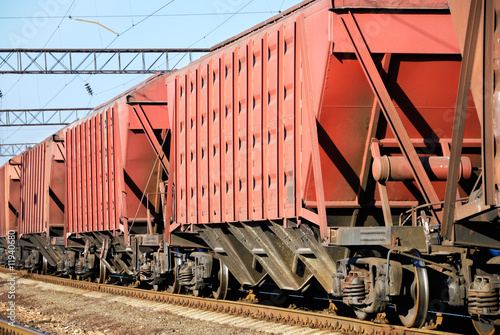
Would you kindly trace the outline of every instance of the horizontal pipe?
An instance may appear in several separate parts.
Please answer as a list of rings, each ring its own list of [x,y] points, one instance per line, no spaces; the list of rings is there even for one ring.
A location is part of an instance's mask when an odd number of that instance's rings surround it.
[[[425,147],[432,146],[439,147],[443,144],[450,144],[452,140],[449,138],[443,138],[438,140],[430,139],[420,139],[412,138],[410,140],[415,147]],[[474,147],[480,148],[481,144],[481,138],[468,138],[463,140],[463,147],[471,147],[476,148]],[[386,138],[384,139],[380,139],[379,142],[382,147],[398,147],[397,140],[393,138]]]
[[[384,183],[388,181],[398,181],[415,180],[409,164],[405,157],[401,156],[392,157],[386,156],[382,156],[380,157],[374,157],[372,168],[372,173],[375,180]],[[425,170],[431,179],[436,180],[446,180],[449,166],[449,157],[439,157],[434,156],[430,157],[419,157],[423,165]],[[472,172],[472,165],[470,159],[467,157],[461,157],[460,169],[459,174],[459,179],[469,179]]]
[[[346,208],[350,209],[371,208],[382,208],[382,201],[366,202],[360,204],[357,200],[351,201],[331,201],[325,200],[325,208]],[[390,200],[389,204],[391,208],[409,208],[419,205],[418,201],[412,200]],[[317,202],[308,200],[304,202],[306,208],[317,208]]]

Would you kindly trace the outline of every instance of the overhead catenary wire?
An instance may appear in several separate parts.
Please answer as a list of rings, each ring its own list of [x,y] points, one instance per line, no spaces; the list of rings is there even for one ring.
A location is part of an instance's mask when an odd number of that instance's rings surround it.
[[[236,12],[234,13],[228,18],[211,30],[202,37],[188,47],[189,48],[193,47],[195,45],[206,38],[209,35],[218,29],[236,15],[253,2],[255,0],[251,0],[247,3]],[[173,68],[174,68],[184,59],[185,55],[183,55],[179,61],[175,64]],[[166,63],[163,63],[159,66],[162,66]]]
[[[174,0],[169,1],[169,2],[153,12],[153,13],[147,16],[140,21],[136,24],[130,27],[123,32],[119,35],[114,38],[105,48],[106,49],[118,38],[147,19],[169,5],[175,1],[176,0]],[[67,87],[77,78],[79,78],[79,75],[76,75],[57,92],[42,108],[44,108],[60,95],[65,89]],[[11,137],[17,133],[17,131],[23,126],[20,126],[20,127],[10,134],[6,139],[10,138]],[[89,77],[83,82],[88,83],[88,79],[90,78],[90,74]],[[65,15],[68,13],[71,8],[71,5],[68,10]],[[76,0],[73,0],[72,6],[73,5]],[[88,64],[86,68],[89,66]]]
[[[146,20],[151,17],[172,16],[197,16],[222,15],[224,16],[229,15],[229,17],[206,33],[199,39],[190,46],[191,47],[201,41],[224,25],[236,15],[244,15],[268,13],[271,11],[243,11],[255,0],[250,0],[237,11],[233,12],[201,13],[175,13],[159,14],[158,12],[175,1],[176,0],[172,0],[159,8],[152,13],[145,15],[136,14],[128,15],[101,15],[100,18],[109,17],[143,17],[140,21],[132,25],[121,33],[110,42],[105,48],[109,48],[118,38]],[[77,75],[64,85],[44,106],[45,107],[55,99],[79,76]],[[144,77],[146,75],[140,75],[112,88],[108,89],[104,91],[96,92],[95,95],[99,95],[117,88],[126,84]],[[172,68],[174,68],[185,58],[186,54],[180,55],[181,54],[172,56],[170,60],[180,57],[180,58]],[[91,15],[83,16],[77,16],[72,17],[96,17]],[[58,28],[66,16],[60,16],[61,21]],[[91,76],[90,74],[86,81],[79,78],[84,82],[88,82]],[[166,63],[157,65],[157,70]],[[74,0],[68,11],[73,7],[75,0]],[[6,17],[0,17],[0,19],[6,19]],[[276,13],[280,11],[272,11]],[[92,95],[89,99],[92,100]],[[13,135],[12,133],[9,137]]]
[[[241,15],[252,15],[272,13],[277,13],[280,11],[257,11],[235,12],[217,12],[195,13],[182,13],[160,14],[149,15],[147,14],[116,15],[81,15],[73,16],[73,18],[78,18],[82,19],[91,18],[116,18],[121,19],[145,17],[179,17],[202,16],[214,16]],[[33,19],[33,17],[27,16],[16,16],[4,17],[0,16],[0,20]],[[36,16],[37,19],[61,19],[65,18],[65,16]],[[282,4],[283,6],[284,0],[283,0]]]
[[[267,12],[242,12],[244,8],[245,8],[253,2],[255,0],[250,0],[250,1],[238,10],[238,11],[230,13],[231,16],[207,33],[201,38],[195,42],[191,44],[188,48],[190,48],[201,41],[205,39],[209,35],[214,32],[227,22],[233,17],[241,13],[269,13]],[[122,84],[116,86],[107,90],[96,93],[95,95],[98,95],[114,89],[121,86],[134,80],[145,76],[144,74],[136,77]],[[185,58],[186,54],[184,54],[175,64],[172,68],[174,68]],[[164,67],[165,63],[161,63],[156,68]],[[172,58],[178,57],[180,55],[176,55]],[[282,7],[283,5],[284,0],[283,1],[281,5]]]
[[[46,47],[54,35],[60,27],[65,18],[67,18],[69,12],[76,2],[78,0],[73,0],[73,1],[66,12],[64,16],[61,17],[61,20],[42,48],[43,50]],[[24,75],[23,73],[18,79],[5,93],[6,96],[12,89],[15,85],[17,85]]]
[[[57,26],[52,33],[45,43],[42,49],[45,49],[48,44],[58,30],[59,30],[62,23],[66,17],[70,12],[74,5],[76,4],[77,0],[73,0],[71,4],[68,8],[65,14],[61,19]],[[17,85],[24,75],[23,73],[14,84],[7,90],[5,94],[9,93],[12,89],[14,87]],[[19,126],[19,127],[6,137],[6,139],[8,139],[15,135],[23,126]],[[49,103],[45,104],[43,108],[45,108],[48,104]],[[71,82],[75,79],[73,79],[69,82]],[[53,100],[52,98],[49,102]],[[75,78],[79,77],[77,76],[78,77],[73,77]],[[67,85],[66,83],[65,88]],[[37,84],[38,86],[38,81]],[[39,98],[39,93],[38,96]]]
[[[250,0],[250,1],[238,10],[238,11],[231,13],[231,16],[207,33],[201,38],[189,46],[188,48],[190,48],[201,41],[205,39],[209,35],[214,32],[218,29],[233,17],[238,14],[242,12],[242,10],[252,3],[255,0]],[[144,75],[139,75],[139,76],[126,82],[126,83],[119,85],[116,86],[110,89],[96,93],[95,95],[98,95],[116,88],[121,86],[134,80],[146,76]],[[175,64],[172,68],[174,68],[185,58],[186,54],[184,54]],[[165,63],[161,63],[163,64],[159,64],[156,68],[159,68],[165,65]],[[180,55],[177,55],[172,58],[174,58]],[[268,13],[266,12],[260,12],[263,13]],[[257,12],[253,12],[251,13],[255,13]]]
[[[159,8],[149,15],[145,17],[134,25],[131,26],[121,33],[114,38],[104,49],[108,49],[118,38],[122,36],[133,28],[137,27],[140,24],[149,18],[153,15],[160,11],[174,2],[176,0],[172,0],[167,3]],[[86,83],[90,79],[91,75],[90,74],[87,78]],[[88,66],[92,63],[89,63],[84,69],[88,68]]]
[[[286,0],[282,0],[281,4],[279,8],[279,12],[283,11],[282,10],[283,5],[285,1]]]

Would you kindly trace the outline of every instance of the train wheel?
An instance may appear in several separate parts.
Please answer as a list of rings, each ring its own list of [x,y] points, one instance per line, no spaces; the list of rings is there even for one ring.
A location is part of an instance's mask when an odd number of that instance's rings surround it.
[[[479,335],[492,335],[496,334],[496,329],[495,325],[483,322],[479,320],[472,319],[473,325]]]
[[[43,275],[47,275],[48,269],[48,262],[46,258],[46,257],[43,256],[42,261],[42,273]]]
[[[413,260],[413,272],[411,277],[407,280],[409,296],[405,297],[396,304],[396,309],[403,326],[408,327],[421,328],[425,323],[427,315],[429,303],[429,285],[427,271],[422,261],[418,260]],[[411,253],[417,256],[421,256],[418,252],[412,249]]]
[[[226,299],[228,293],[229,283],[229,271],[226,265],[219,260],[219,270],[217,275],[214,279],[212,283],[212,294],[215,299],[222,300]]]
[[[178,273],[179,267],[177,264],[174,269],[173,274],[166,280],[168,280],[167,287],[167,291],[170,293],[179,293],[180,291],[181,286],[180,286],[178,278]]]
[[[375,319],[376,313],[370,313],[362,312],[358,310],[354,310],[354,313],[357,319],[367,321],[372,321]]]
[[[99,275],[98,282],[100,284],[104,284],[106,280],[106,274],[107,270],[105,264],[100,259]]]
[[[201,289],[194,289],[192,292],[195,297],[199,297],[202,296],[203,290]]]

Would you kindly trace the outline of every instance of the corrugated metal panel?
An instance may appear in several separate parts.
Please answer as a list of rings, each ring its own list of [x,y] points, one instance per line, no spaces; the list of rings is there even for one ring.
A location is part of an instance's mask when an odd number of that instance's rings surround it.
[[[118,133],[115,108],[109,108],[69,128],[65,133],[67,158],[66,173],[68,179],[67,188],[67,200],[69,208],[67,218],[67,233],[75,233],[110,230],[120,230],[121,204],[120,198],[123,191],[118,184],[120,171],[118,162],[119,156],[116,145]]]
[[[57,143],[50,139],[47,140],[21,155],[21,182],[20,186],[21,192],[20,199],[19,232],[21,236],[27,234],[44,233],[50,236],[50,228],[55,227],[63,227],[64,221],[64,188],[65,184],[64,171],[64,158],[62,154],[64,150],[61,143]]]
[[[295,21],[286,27],[282,25],[256,35],[199,62],[197,67],[188,68],[172,79],[167,79],[167,86],[175,86],[175,90],[169,89],[169,106],[173,107],[175,129],[176,203],[176,221],[182,223],[205,223],[283,218],[296,216],[295,178],[297,145],[295,128],[297,108],[300,104],[295,86],[297,65],[295,44],[296,36]]]
[[[175,221],[182,224],[223,222],[289,218],[306,215],[309,220],[319,220],[301,208],[316,207],[316,194],[319,183],[311,168],[320,163],[323,187],[321,191],[327,207],[358,205],[360,192],[366,192],[364,201],[379,201],[372,187],[361,190],[360,180],[373,101],[373,94],[357,60],[352,55],[352,48],[338,22],[338,14],[329,10],[332,1],[320,1],[244,37],[201,59],[167,79],[169,108],[174,117],[174,153],[176,196]],[[406,14],[396,13],[386,14],[359,12],[355,17],[372,53],[402,53],[393,57],[387,82],[392,95],[399,99],[397,108],[413,139],[433,137],[423,133],[427,121],[430,125],[433,118],[442,119],[444,115],[435,111],[427,115],[431,107],[453,109],[454,99],[447,99],[449,93],[455,91],[459,62],[457,55],[459,50],[450,16],[435,12]],[[403,112],[404,93],[421,113]],[[415,200],[415,194],[406,194],[403,199],[406,205]],[[401,200],[389,187],[390,199]],[[425,3],[443,5],[444,1],[430,1]],[[443,94],[447,97],[436,101],[435,96]],[[384,136],[382,126],[376,136]],[[433,85],[433,81],[451,84]],[[413,96],[413,88],[418,88],[418,94]],[[305,81],[311,84],[306,93]],[[381,56],[376,54],[375,61],[380,62]],[[313,164],[312,153],[318,157]],[[310,135],[317,132],[318,140]],[[309,117],[318,124],[310,124]]]
[[[20,182],[20,167],[17,165],[11,165],[8,163],[0,167],[0,237],[7,237],[9,229],[17,231],[17,222],[18,224],[17,213],[19,210]]]
[[[156,157],[132,108],[126,102],[126,95],[133,95],[137,101],[166,101],[167,92],[163,75],[152,77],[97,109],[92,114],[70,126],[65,130],[67,161],[66,171],[68,212],[66,228],[67,234],[115,230],[124,231],[123,222],[136,220],[143,221],[147,218],[147,205],[153,216],[157,209],[147,194],[158,192],[157,186],[159,174],[151,172],[158,170]],[[144,110],[155,131],[159,133],[168,126],[167,106],[146,106]]]
[[[21,162],[21,203],[19,231],[21,236],[25,234],[40,233],[47,233],[47,218],[44,209],[44,200],[46,194],[43,190],[47,189],[46,184],[48,179],[46,173],[46,158],[47,144],[44,142],[23,154]]]

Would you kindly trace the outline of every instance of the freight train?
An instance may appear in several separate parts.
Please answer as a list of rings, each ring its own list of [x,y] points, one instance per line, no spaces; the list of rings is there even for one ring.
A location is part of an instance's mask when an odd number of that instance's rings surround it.
[[[213,48],[211,52],[181,69],[155,75],[13,159],[0,168],[0,230],[3,265],[15,259],[14,267],[102,282],[114,277],[126,284],[224,299],[236,288],[257,289],[266,282],[289,292],[305,292],[316,286],[349,308],[359,319],[369,319],[393,306],[402,324],[408,327],[430,327],[430,313],[457,311],[470,316],[479,334],[493,334],[500,323],[500,192],[500,134],[499,69],[498,0],[317,0],[304,2]],[[15,233],[15,250],[10,244]]]

